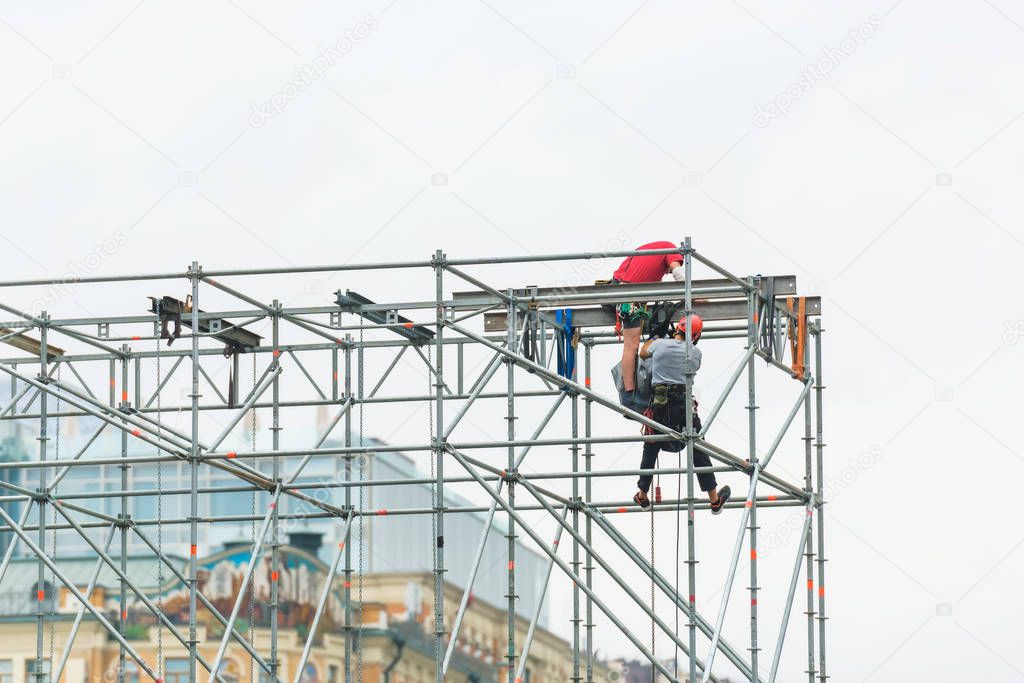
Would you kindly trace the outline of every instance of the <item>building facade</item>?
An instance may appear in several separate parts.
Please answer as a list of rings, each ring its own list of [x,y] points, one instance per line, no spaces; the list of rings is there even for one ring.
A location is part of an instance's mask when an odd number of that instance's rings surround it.
[[[281,680],[294,681],[324,582],[331,579],[329,598],[299,682],[343,683],[347,666],[352,680],[374,683],[420,683],[434,680],[435,647],[447,647],[447,642],[436,643],[433,634],[433,576],[429,573],[378,573],[361,576],[352,587],[353,602],[347,659],[343,577],[329,577],[330,567],[306,550],[286,545],[281,549],[284,569],[279,576],[279,617],[278,656]],[[0,596],[0,683],[36,682],[36,614],[41,608],[46,614],[44,673],[57,673],[79,605],[77,599],[63,586],[46,586],[42,602],[34,595],[36,563],[30,557],[13,560],[4,583],[13,590]],[[232,546],[200,560],[199,588],[221,614],[229,614],[241,590],[243,597],[237,628],[264,657],[271,650],[268,622],[271,575],[267,561],[258,562],[251,591],[243,588],[244,571],[250,559],[248,548]],[[503,611],[483,601],[473,600],[468,608],[446,680],[458,682],[497,683],[507,680],[505,653],[506,617]],[[128,599],[126,638],[148,665],[157,667],[167,683],[188,681],[187,651],[166,627],[161,628],[140,599]],[[59,679],[60,683],[115,682],[121,677],[120,647],[99,622],[86,614]],[[174,579],[156,583],[160,576],[152,557],[138,556],[128,562],[128,577],[153,603],[159,604],[182,635],[188,632],[188,590]],[[525,682],[540,683],[564,681],[572,677],[572,650],[568,642],[539,627],[528,656]],[[226,682],[271,680],[240,646],[231,643],[220,672]],[[119,579],[104,567],[88,600],[114,623],[121,609]],[[212,663],[224,632],[220,622],[205,608],[197,613],[199,653]],[[60,569],[84,593],[96,563],[90,559],[65,560]],[[449,634],[462,590],[445,583],[445,625]],[[148,680],[129,656],[123,669],[126,683]],[[524,643],[529,622],[517,617],[517,643]],[[601,664],[599,672],[606,681],[609,670]],[[173,558],[184,569],[184,558]]]

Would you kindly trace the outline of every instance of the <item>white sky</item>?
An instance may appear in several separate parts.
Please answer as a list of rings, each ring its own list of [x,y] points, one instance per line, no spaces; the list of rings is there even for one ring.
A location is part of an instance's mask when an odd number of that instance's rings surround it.
[[[748,2],[512,3],[502,1],[309,3],[132,1],[70,4],[0,3],[0,137],[5,279],[181,270],[193,259],[211,268],[426,259],[439,247],[454,257],[597,250],[624,236],[630,244],[692,235],[697,248],[737,273],[797,274],[803,291],[824,294],[828,476],[839,477],[849,461],[874,448],[878,460],[837,494],[828,509],[829,672],[839,680],[1011,681],[1024,679],[1020,590],[1024,529],[1012,489],[1024,466],[1017,438],[1021,400],[1011,384],[1021,374],[1024,312],[1010,282],[1024,254],[1021,144],[1024,140],[1024,8],[1007,0],[825,4]],[[323,304],[338,286],[403,301],[430,295],[430,277],[387,272],[356,276],[237,282],[255,296]],[[54,315],[143,313],[146,294],[185,292],[182,280],[165,290],[144,286],[76,288],[49,307]],[[251,107],[271,100],[304,65],[363,21],[370,30],[320,78],[255,127]],[[735,523],[728,515],[699,525],[702,585],[713,584],[732,544]],[[763,646],[770,655],[784,590],[792,553],[765,560]],[[568,265],[475,270],[499,287],[566,282]],[[799,591],[782,668],[784,680],[795,680],[807,662]],[[795,396],[792,385],[768,379],[762,399],[763,442]],[[739,578],[726,634],[737,647],[747,647],[746,580]],[[729,369],[741,346],[725,344],[704,349],[706,381]],[[796,83],[788,113],[765,122],[754,115]],[[3,301],[38,311],[38,289],[2,292]],[[605,655],[629,652],[606,623],[596,641]],[[777,464],[799,474],[802,458],[795,435]],[[800,82],[801,73],[831,53],[832,76]],[[373,432],[402,444],[424,438],[417,428],[392,433],[381,422]],[[608,393],[609,352],[595,357],[595,387]],[[601,595],[627,615],[633,606],[609,583]],[[482,411],[477,423],[501,431],[500,405]],[[742,432],[744,415],[738,402],[722,418]],[[623,527],[646,548],[645,524],[636,519]],[[698,592],[700,610],[713,618],[719,600]],[[661,558],[671,555],[673,529],[659,531]],[[604,418],[601,429],[623,434],[633,427]],[[843,39],[862,25],[872,35],[856,44]],[[552,623],[569,616],[561,598],[552,607]],[[631,484],[619,481],[610,494],[628,498]],[[739,449],[743,442],[724,428],[720,438]],[[626,621],[642,635],[650,626],[629,615]]]

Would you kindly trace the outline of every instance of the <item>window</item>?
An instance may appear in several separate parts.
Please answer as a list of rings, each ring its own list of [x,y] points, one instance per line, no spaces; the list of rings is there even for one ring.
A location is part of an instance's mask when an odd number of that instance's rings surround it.
[[[218,494],[212,497],[211,506],[214,515],[233,515],[240,514],[240,511],[248,511],[252,503],[252,494],[247,492],[229,492]],[[223,482],[217,482],[218,485],[223,485]]]
[[[165,660],[164,683],[188,683],[189,660],[184,658]],[[219,671],[225,683],[234,683],[238,680],[237,667],[233,661],[223,661],[220,666]],[[126,664],[126,683],[138,683],[138,670],[132,662]],[[202,666],[197,664],[197,670],[201,675],[205,676]]]
[[[167,659],[165,662],[164,683],[188,683],[189,671],[189,659]]]
[[[138,665],[132,659],[126,659],[125,665],[124,676],[125,683],[139,683],[139,672]]]
[[[328,676],[327,683],[338,683],[339,675],[339,667],[336,665],[328,665]]]
[[[0,683],[13,683],[13,661],[8,659],[0,660]]]
[[[33,683],[50,681],[50,660],[42,660],[42,665],[37,676],[37,670],[36,666],[37,662],[35,659],[26,660],[25,675],[25,679],[26,683]]]
[[[318,673],[316,667],[308,662],[303,670],[302,675],[299,679],[300,683],[316,683],[318,680]]]

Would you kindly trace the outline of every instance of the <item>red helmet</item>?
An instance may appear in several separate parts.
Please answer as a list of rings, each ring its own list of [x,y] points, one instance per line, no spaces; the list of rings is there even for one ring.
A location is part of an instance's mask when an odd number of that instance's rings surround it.
[[[695,313],[690,316],[692,336],[695,341],[699,338],[703,328],[703,321],[701,317]],[[685,335],[686,329],[686,317],[684,316],[679,321],[676,326],[677,333]]]

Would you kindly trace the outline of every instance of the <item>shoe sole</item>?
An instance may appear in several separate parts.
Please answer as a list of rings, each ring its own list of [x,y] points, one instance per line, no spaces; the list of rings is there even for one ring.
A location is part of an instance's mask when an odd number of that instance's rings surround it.
[[[724,490],[725,494],[724,497],[720,494],[720,499],[725,498],[722,500],[722,504],[716,509],[711,510],[712,514],[718,516],[724,509],[724,505],[728,502],[731,497],[731,489],[725,486]]]

